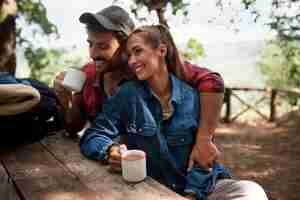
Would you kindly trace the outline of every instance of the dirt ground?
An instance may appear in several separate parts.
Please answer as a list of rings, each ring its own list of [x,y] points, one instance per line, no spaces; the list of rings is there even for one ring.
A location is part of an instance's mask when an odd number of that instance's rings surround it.
[[[234,176],[244,179],[253,180],[261,184],[266,191],[270,199],[283,200],[300,200],[300,111],[294,111],[282,117],[274,123],[268,123],[262,121],[250,124],[246,123],[221,124],[216,133],[216,141],[224,153],[222,157],[224,164],[230,169]]]

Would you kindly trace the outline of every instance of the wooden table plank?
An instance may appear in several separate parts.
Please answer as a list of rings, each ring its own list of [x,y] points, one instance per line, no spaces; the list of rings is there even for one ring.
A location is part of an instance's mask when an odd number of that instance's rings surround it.
[[[146,178],[145,181],[135,184],[129,184],[122,180],[121,174],[110,173],[108,170],[108,166],[103,165],[98,162],[89,160],[81,154],[77,143],[67,138],[65,138],[60,135],[57,135],[45,138],[42,142],[49,151],[53,153],[56,158],[62,163],[80,180],[91,189],[100,194],[106,200],[139,200],[137,199],[150,200],[160,199],[167,200],[184,200],[187,199],[170,190],[149,177]]]
[[[10,200],[20,200],[20,199],[13,185],[12,181],[8,176],[5,170],[2,165],[1,163],[0,165],[0,195],[1,199]]]
[[[14,180],[17,187],[22,195],[22,199],[31,200],[69,200],[103,199],[101,196],[89,189],[74,176],[62,167],[62,165],[47,151],[44,148],[40,143],[35,143],[18,149],[13,152],[10,152],[2,156],[2,161],[9,174]]]

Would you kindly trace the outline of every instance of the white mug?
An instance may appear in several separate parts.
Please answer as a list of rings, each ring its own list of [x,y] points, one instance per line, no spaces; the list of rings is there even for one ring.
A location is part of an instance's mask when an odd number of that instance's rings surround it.
[[[62,83],[63,86],[68,89],[76,92],[80,92],[84,84],[86,79],[86,75],[80,70],[75,68],[71,68],[66,71],[66,74]]]
[[[122,153],[121,168],[122,166],[122,175],[125,181],[132,182],[139,182],[145,179],[147,175],[146,168],[146,155],[144,151],[138,150],[127,150]]]

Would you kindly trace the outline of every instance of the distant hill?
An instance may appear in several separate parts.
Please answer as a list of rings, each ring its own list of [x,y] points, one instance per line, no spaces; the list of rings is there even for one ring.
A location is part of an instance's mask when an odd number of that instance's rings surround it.
[[[209,44],[204,45],[205,52],[206,56],[199,61],[199,65],[205,66],[218,72],[221,73],[227,85],[235,85],[242,86],[240,85],[253,86],[263,86],[264,84],[263,77],[256,66],[256,64],[259,60],[259,51],[264,47],[264,41],[242,41],[244,42],[228,43],[230,42],[225,43]]]

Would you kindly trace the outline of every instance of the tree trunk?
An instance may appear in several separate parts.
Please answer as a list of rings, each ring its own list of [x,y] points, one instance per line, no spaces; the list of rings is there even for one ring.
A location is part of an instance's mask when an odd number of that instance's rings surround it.
[[[150,0],[150,2],[149,0],[147,4],[146,2],[146,5],[150,11],[153,10],[155,10],[157,15],[159,19],[159,23],[166,26],[167,27],[169,27],[166,19],[164,15],[167,3],[168,3],[168,0]]]
[[[3,72],[9,72],[9,73],[14,75],[16,70],[16,50],[15,52],[16,46],[16,29],[15,18],[15,14],[9,11],[7,16],[4,17],[2,22],[0,22],[0,39],[1,37],[0,44],[0,71]],[[5,9],[11,9],[9,5],[15,5],[15,0],[0,0],[0,13],[2,17],[7,10]]]
[[[159,19],[159,23],[166,26],[167,27],[169,27],[166,19],[164,15],[165,11],[165,8],[158,8],[160,9],[156,9],[156,12]]]

